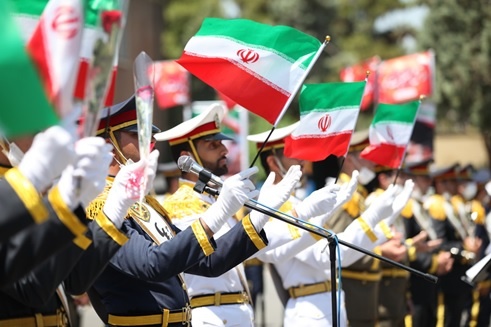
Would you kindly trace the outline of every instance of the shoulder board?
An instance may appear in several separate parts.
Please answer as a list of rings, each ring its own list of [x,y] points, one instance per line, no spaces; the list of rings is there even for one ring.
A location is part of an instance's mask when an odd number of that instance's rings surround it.
[[[293,204],[291,200],[288,200],[280,207],[279,211],[286,213],[287,212],[291,211],[293,208]]]
[[[410,198],[407,203],[403,210],[401,212],[401,216],[408,219],[412,217],[413,213],[413,202],[414,200]]]
[[[480,202],[476,200],[472,200],[471,205],[471,210],[473,214],[476,213],[475,223],[479,225],[483,225],[485,224],[486,216],[485,210],[481,203]]]
[[[165,199],[162,205],[163,209],[168,213],[171,219],[180,219],[189,216],[202,213],[206,211],[210,206],[210,204],[200,199],[197,193],[189,186],[184,184],[180,186],[178,190],[173,194]]]
[[[441,220],[443,221],[447,219],[446,215],[443,204],[444,206],[445,199],[443,196],[436,194],[430,197],[426,200],[424,204],[424,208],[427,210],[431,217],[437,220]]]

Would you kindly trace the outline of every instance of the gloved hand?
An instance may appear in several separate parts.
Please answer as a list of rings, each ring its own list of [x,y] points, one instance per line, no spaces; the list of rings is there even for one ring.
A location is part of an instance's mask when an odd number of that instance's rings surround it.
[[[336,202],[335,207],[333,211],[335,210],[346,203],[347,201],[351,199],[357,188],[358,182],[358,177],[359,173],[357,170],[354,170],[351,177],[350,181],[342,186],[336,197]]]
[[[295,206],[294,210],[297,214],[297,217],[303,220],[307,220],[317,216],[327,214],[332,211],[336,203],[337,194],[340,189],[340,185],[331,184],[313,192],[306,198],[302,202]]]
[[[32,146],[26,153],[20,163],[18,168],[23,175],[31,182],[38,192],[42,193],[47,190],[52,183],[54,179],[60,176],[62,171],[70,164],[74,161],[75,157],[74,142],[69,133],[63,128],[59,126],[53,126],[35,136]]]
[[[410,197],[413,190],[414,185],[413,181],[409,179],[405,182],[404,186],[401,191],[399,186],[398,188],[400,192],[395,198],[392,203],[392,212],[389,217],[385,219],[388,226],[392,225],[394,221],[400,214],[406,205]]]
[[[356,190],[358,181],[357,180],[359,174],[357,170],[354,170],[350,181],[342,186],[341,187],[336,196],[335,203],[332,209],[324,214],[311,218],[310,221],[313,224],[319,226],[324,226],[329,220],[334,212],[348,201],[353,195]]]
[[[69,165],[63,172],[59,182],[58,187],[61,196],[68,207],[73,210],[80,204],[85,208],[95,197],[103,191],[105,184],[105,179],[108,173],[108,169],[113,157],[111,153],[113,146],[105,142],[104,139],[97,137],[87,137],[76,142],[75,147],[76,159],[74,163]]]
[[[369,226],[373,228],[378,223],[382,220],[390,217],[393,212],[392,208],[392,204],[394,200],[396,193],[397,189],[391,184],[381,195],[377,197],[371,205],[362,213],[361,217],[366,221]]]
[[[224,182],[216,202],[211,205],[205,213],[201,217],[202,220],[214,234],[221,228],[228,218],[235,214],[244,204],[248,200],[257,196],[260,193],[255,188],[254,184],[248,178],[259,170],[257,167],[253,167],[227,178]]]
[[[159,154],[159,150],[153,150],[150,155],[148,161],[143,160],[123,166],[117,174],[107,198],[104,206],[103,211],[108,218],[113,222],[116,227],[120,228],[124,220],[130,207],[140,199],[140,188],[144,182],[144,178],[147,178],[146,187],[143,194],[147,194],[153,186],[153,181],[155,177],[158,158]]]
[[[271,172],[261,188],[257,202],[259,203],[275,209],[279,209],[283,203],[288,200],[295,185],[297,184],[301,177],[302,173],[299,165],[292,165],[288,171],[280,182],[274,185],[273,183],[275,179],[275,173]],[[269,216],[254,210],[253,210],[250,215],[251,222],[257,231],[263,230],[262,229],[269,219]]]

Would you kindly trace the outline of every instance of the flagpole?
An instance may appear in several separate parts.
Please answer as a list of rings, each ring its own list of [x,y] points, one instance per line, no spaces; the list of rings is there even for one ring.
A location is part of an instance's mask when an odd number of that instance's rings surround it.
[[[274,127],[276,127],[280,120],[281,120],[292,101],[295,96],[302,85],[307,76],[320,56],[320,55],[331,39],[329,35],[327,35],[324,41],[321,45],[318,50],[315,54],[312,60],[306,70],[303,77],[297,84],[293,90],[291,94],[277,118],[273,126]]]
[[[331,39],[329,35],[327,35],[317,51],[314,56],[312,60],[309,64],[303,76],[297,84],[293,90],[291,94],[281,111],[271,129],[267,137],[256,154],[252,162],[251,163],[250,167],[254,166],[255,163],[263,149],[265,145],[268,141],[277,125],[282,118],[286,112],[293,99],[302,85],[307,76],[320,56],[320,55]]]
[[[396,174],[394,180],[392,184],[395,185],[398,177],[406,156],[408,145],[410,141],[411,140],[409,140],[404,149],[403,155],[401,159],[401,161],[397,170],[396,169]],[[414,128],[414,127],[417,117],[422,101],[425,97],[424,95],[421,95],[419,100],[419,104],[414,118],[411,130],[410,136],[411,138]]]
[[[337,183],[339,177],[346,158],[349,151],[349,145],[351,142],[352,137],[354,132],[354,130],[356,127],[356,123],[358,119],[360,110],[361,110],[361,105],[363,101],[363,98],[365,94],[365,90],[368,83],[368,79],[370,74],[370,72],[368,69],[366,72],[365,84],[364,89],[360,102],[359,108],[357,112],[355,122],[356,120],[353,130],[353,134],[352,132],[349,138],[348,147],[345,154],[342,158],[343,158],[341,163],[340,166],[337,177],[336,178],[335,183]]]

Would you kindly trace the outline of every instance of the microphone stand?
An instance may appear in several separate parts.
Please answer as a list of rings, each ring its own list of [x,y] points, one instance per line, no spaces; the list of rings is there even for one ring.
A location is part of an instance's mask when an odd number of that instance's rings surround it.
[[[296,226],[302,229],[327,239],[330,252],[331,276],[331,293],[333,326],[338,327],[337,310],[337,298],[336,294],[337,290],[336,283],[336,243],[340,244],[397,267],[407,271],[432,283],[436,283],[438,279],[436,276],[426,273],[420,271],[387,258],[350,243],[338,239],[337,242],[335,240],[332,233],[324,230],[318,230],[310,229],[306,226],[296,222],[291,221],[275,213],[260,207],[246,203],[245,202],[244,206],[285,222]],[[203,170],[198,174],[199,178],[193,189],[200,194],[204,192],[214,196],[219,196],[219,191],[207,185],[212,175],[208,172]]]

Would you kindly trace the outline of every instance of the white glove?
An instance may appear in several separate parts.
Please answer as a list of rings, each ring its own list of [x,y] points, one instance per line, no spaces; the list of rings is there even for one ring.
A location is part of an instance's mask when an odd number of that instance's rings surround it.
[[[293,209],[297,212],[297,217],[303,220],[307,220],[314,217],[322,215],[326,215],[332,211],[336,203],[337,194],[340,189],[340,185],[331,184],[313,192]]]
[[[75,152],[77,157],[75,163],[69,165],[63,172],[58,184],[58,188],[63,199],[69,208],[73,210],[80,204],[85,208],[99,194],[103,191],[105,184],[105,179],[108,173],[109,166],[113,157],[111,153],[113,146],[105,142],[105,140],[99,137],[88,137],[77,141],[75,145]]]
[[[389,217],[393,212],[392,208],[392,204],[394,200],[397,189],[391,184],[381,195],[377,197],[371,205],[362,213],[361,217],[373,228],[378,223],[382,220]]]
[[[23,175],[31,182],[38,192],[43,193],[61,173],[66,167],[74,161],[76,155],[75,154],[73,140],[69,133],[60,126],[53,126],[35,136],[32,146],[26,153],[20,163],[18,168]]]
[[[353,195],[356,190],[358,182],[357,180],[359,172],[355,169],[352,174],[351,180],[347,183],[343,185],[337,193],[335,201],[335,204],[331,210],[322,215],[312,218],[311,218],[309,222],[315,225],[320,226],[324,226],[328,222],[332,215],[336,210],[347,202]]]
[[[357,188],[358,182],[358,178],[359,172],[355,169],[352,174],[351,181],[350,179],[349,183],[343,185],[340,190],[337,194],[335,207],[333,211],[335,210],[346,203],[347,201],[351,199]]]
[[[255,188],[254,184],[248,178],[259,170],[257,167],[253,167],[227,178],[224,182],[216,202],[211,205],[205,213],[200,217],[203,221],[214,234],[221,228],[228,218],[234,215],[244,204],[248,200],[257,196],[260,193]]]
[[[302,175],[302,173],[299,165],[292,165],[286,174],[280,182],[274,185],[273,183],[275,179],[275,173],[271,172],[261,188],[257,202],[259,203],[275,209],[279,209],[283,203],[288,200],[294,187],[298,182]],[[257,231],[263,230],[262,229],[269,219],[269,216],[254,210],[253,210],[250,215],[251,222]]]
[[[411,180],[407,180],[404,185],[404,187],[400,192],[395,198],[392,203],[392,214],[387,218],[385,220],[388,226],[392,225],[394,221],[400,214],[406,205],[411,195],[414,186],[414,182]]]
[[[159,150],[153,150],[150,155],[148,162],[143,160],[123,166],[117,174],[107,198],[103,210],[106,216],[113,222],[116,227],[120,228],[124,220],[130,207],[140,199],[140,189],[144,182],[144,178],[147,178],[146,187],[143,194],[147,194],[151,190],[156,173],[157,162],[159,154]]]

